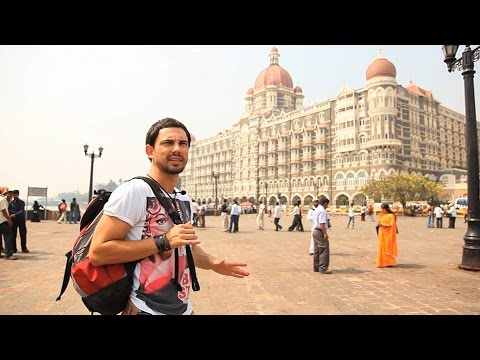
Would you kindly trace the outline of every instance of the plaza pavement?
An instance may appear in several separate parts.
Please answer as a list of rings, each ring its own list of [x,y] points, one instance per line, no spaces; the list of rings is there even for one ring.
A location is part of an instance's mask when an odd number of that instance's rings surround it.
[[[356,216],[355,229],[345,229],[347,217],[332,216],[332,228],[330,232],[330,264],[333,274],[327,275],[313,272],[312,257],[308,253],[310,237],[309,226],[304,219],[305,233],[285,231],[292,221],[292,216],[281,216],[282,232],[274,232],[273,218],[265,217],[266,231],[256,230],[255,215],[242,215],[239,222],[240,232],[232,234],[221,232],[221,217],[206,216],[206,228],[197,230],[204,250],[218,257],[247,262],[250,276],[242,279],[223,276],[213,272],[197,269],[201,290],[192,294],[196,314],[246,314],[250,315],[273,314],[340,314],[344,315],[409,314],[467,314],[480,314],[480,273],[458,269],[462,255],[463,237],[467,228],[462,218],[457,218],[457,229],[426,229],[426,218],[399,217],[399,250],[398,267],[380,269],[375,267],[376,245],[375,223],[361,221]],[[79,225],[58,224],[54,221],[29,222],[27,224],[29,254],[18,253],[19,261],[0,260],[0,315],[19,314],[42,315],[89,314],[71,283],[60,301],[55,301],[61,286],[66,258],[63,254],[72,247]]]

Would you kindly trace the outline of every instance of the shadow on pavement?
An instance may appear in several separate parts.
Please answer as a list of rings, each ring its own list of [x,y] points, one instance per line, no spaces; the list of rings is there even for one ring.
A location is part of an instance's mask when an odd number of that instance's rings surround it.
[[[347,268],[345,269],[333,269],[333,274],[339,273],[342,274],[359,274],[367,272],[370,272],[370,270],[362,270],[354,268]]]

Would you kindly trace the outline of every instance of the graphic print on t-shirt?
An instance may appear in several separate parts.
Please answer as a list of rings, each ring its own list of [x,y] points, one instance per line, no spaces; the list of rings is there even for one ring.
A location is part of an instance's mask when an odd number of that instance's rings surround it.
[[[175,261],[174,250],[162,253],[157,253],[146,258],[139,263],[140,270],[139,281],[139,286],[136,292],[137,297],[142,300],[152,309],[156,311],[168,314],[181,314],[186,310],[191,284],[191,278],[186,259],[186,254],[185,247],[179,248],[178,267],[178,281],[182,287],[182,291],[178,291],[171,281],[175,276]],[[165,208],[161,204],[156,197],[148,197],[147,202],[146,217],[142,235],[142,239],[153,236],[165,234],[173,227],[173,223]],[[185,210],[189,208],[188,200],[180,202],[176,199],[177,208],[179,208],[182,219],[190,218],[190,214]]]

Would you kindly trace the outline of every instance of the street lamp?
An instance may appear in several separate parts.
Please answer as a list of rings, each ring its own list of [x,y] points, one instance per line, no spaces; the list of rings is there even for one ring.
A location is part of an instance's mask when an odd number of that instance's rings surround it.
[[[458,268],[467,270],[480,271],[480,210],[479,187],[479,180],[478,141],[475,109],[474,86],[474,62],[478,60],[480,56],[480,46],[476,48],[472,51],[469,45],[465,45],[461,58],[456,59],[456,53],[458,49],[459,45],[444,45],[442,49],[449,72],[456,70],[462,71],[462,75],[464,79],[465,105],[466,117],[466,134],[467,168],[468,204],[468,215],[466,219],[468,223],[468,227],[464,237],[464,241],[462,261]]]
[[[83,145],[84,149],[85,156],[91,157],[90,183],[89,186],[89,193],[88,200],[89,202],[92,198],[93,186],[93,175],[94,159],[96,158],[100,158],[103,152],[104,149],[101,145],[98,150],[99,151],[98,155],[93,151],[90,153],[88,153],[88,149],[89,145],[85,143],[84,147]]]
[[[267,207],[267,197],[268,183],[266,182],[264,183],[265,189],[265,204]]]
[[[214,178],[215,182],[215,215],[218,216],[218,203],[217,186],[217,181],[220,175],[218,172],[216,174],[215,171],[212,171],[212,177]]]

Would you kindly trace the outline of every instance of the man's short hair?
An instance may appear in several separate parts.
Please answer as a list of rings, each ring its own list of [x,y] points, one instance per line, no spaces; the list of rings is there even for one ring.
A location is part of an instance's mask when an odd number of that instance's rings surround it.
[[[19,195],[19,190],[13,190],[12,193],[13,194]]]
[[[321,195],[318,200],[320,205],[324,206],[323,205],[325,204],[330,202],[330,201],[326,196],[322,195]]]
[[[154,146],[155,141],[158,136],[159,131],[164,128],[174,127],[181,128],[185,131],[188,139],[189,148],[191,143],[191,137],[190,133],[184,124],[177,120],[172,118],[167,117],[156,122],[151,126],[146,135],[146,145]]]

